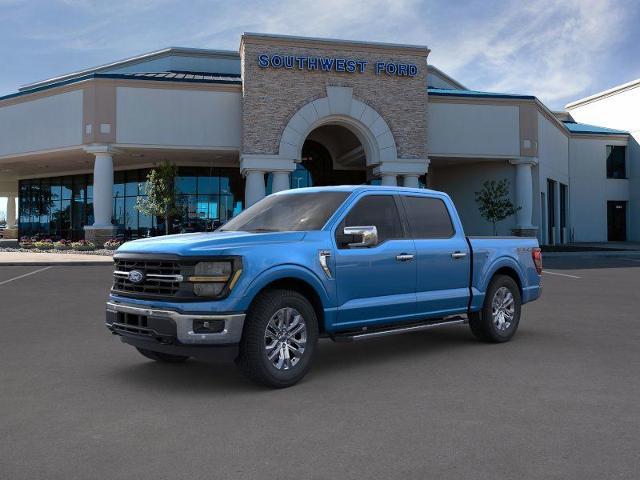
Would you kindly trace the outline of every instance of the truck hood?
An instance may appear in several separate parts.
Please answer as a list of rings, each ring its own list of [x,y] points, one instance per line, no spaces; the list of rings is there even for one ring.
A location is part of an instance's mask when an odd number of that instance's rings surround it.
[[[128,242],[119,247],[116,253],[141,253],[172,254],[184,256],[190,256],[216,254],[232,254],[231,250],[235,250],[239,248],[268,244],[297,242],[302,240],[307,232],[296,232],[268,232],[262,233],[240,232],[218,232],[182,234],[163,236],[137,240]]]

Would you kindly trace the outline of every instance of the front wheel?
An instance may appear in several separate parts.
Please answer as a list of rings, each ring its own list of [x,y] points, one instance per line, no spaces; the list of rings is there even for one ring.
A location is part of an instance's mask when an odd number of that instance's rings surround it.
[[[474,335],[480,340],[489,342],[498,343],[506,342],[512,338],[518,328],[521,312],[521,295],[517,284],[510,276],[498,275],[491,280],[487,290],[483,306],[480,312],[476,312],[470,315],[469,320],[470,327]]]
[[[256,300],[248,312],[244,326],[239,355],[237,362],[244,373],[253,380],[273,388],[284,388],[296,384],[309,370],[312,357],[316,347],[318,336],[318,327],[316,314],[312,306],[306,298],[298,292],[278,289],[264,292]]]

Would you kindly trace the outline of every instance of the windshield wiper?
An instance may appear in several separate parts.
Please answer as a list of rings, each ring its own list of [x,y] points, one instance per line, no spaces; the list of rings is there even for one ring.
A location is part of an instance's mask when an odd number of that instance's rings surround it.
[[[250,229],[246,231],[254,233],[267,232],[277,232],[281,231],[277,229],[261,228],[257,228],[253,229]]]

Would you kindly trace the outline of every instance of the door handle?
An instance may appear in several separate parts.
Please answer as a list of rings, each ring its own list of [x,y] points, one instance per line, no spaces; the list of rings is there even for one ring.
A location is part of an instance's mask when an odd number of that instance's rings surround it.
[[[454,259],[459,259],[463,258],[467,256],[467,253],[465,252],[460,252],[459,251],[451,253],[451,257]]]
[[[404,254],[404,253],[396,256],[396,260],[402,262],[411,260],[415,257],[414,256],[413,254]]]

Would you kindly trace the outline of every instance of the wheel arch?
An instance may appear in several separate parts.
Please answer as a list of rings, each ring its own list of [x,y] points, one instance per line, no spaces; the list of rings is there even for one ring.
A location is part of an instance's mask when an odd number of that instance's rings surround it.
[[[522,282],[516,270],[509,266],[504,266],[497,269],[491,276],[487,285],[498,275],[504,275],[509,277],[513,279],[517,285],[522,298],[523,292],[523,287]]]
[[[483,283],[483,291],[485,294],[491,281],[498,275],[505,275],[510,277],[516,282],[521,296],[524,294],[524,286],[523,275],[517,262],[512,259],[507,257],[503,257],[494,263],[488,270]]]
[[[252,301],[249,308],[250,308],[259,296],[263,293],[269,290],[275,289],[292,290],[304,296],[311,304],[317,316],[319,333],[324,334],[326,330],[325,327],[325,318],[323,305],[319,295],[311,285],[305,281],[295,277],[283,277],[273,281],[265,285],[257,292]]]
[[[253,281],[247,290],[246,295],[250,300],[247,310],[251,307],[260,294],[270,289],[275,289],[279,288],[292,290],[299,293],[309,300],[316,313],[320,334],[324,333],[326,330],[325,306],[329,305],[329,296],[322,283],[314,273],[302,267],[294,266],[285,267],[281,266],[266,271]]]

